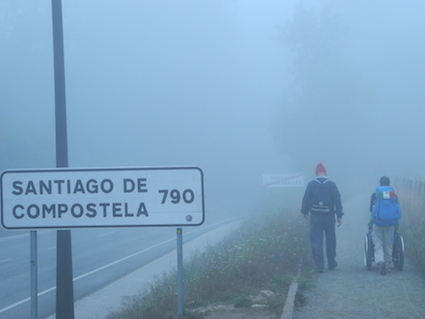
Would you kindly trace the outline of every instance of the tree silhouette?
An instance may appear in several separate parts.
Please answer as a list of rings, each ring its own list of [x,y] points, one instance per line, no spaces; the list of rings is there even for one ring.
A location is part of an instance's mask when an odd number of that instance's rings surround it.
[[[340,17],[333,13],[330,7],[307,9],[300,3],[295,9],[293,17],[281,27],[281,39],[284,45],[293,55],[293,61],[289,69],[293,79],[291,87],[287,88],[273,126],[274,133],[280,150],[292,159],[293,169],[304,171],[319,161],[345,163],[349,163],[356,148],[361,146],[361,141],[367,137],[358,125],[364,117],[364,104],[369,95],[367,86],[362,82],[360,77],[351,65],[346,52],[345,40],[348,29],[344,27]]]

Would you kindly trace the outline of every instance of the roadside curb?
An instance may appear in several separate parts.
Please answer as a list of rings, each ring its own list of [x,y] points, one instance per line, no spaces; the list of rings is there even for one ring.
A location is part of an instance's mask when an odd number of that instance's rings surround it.
[[[298,283],[297,281],[298,277],[296,277],[292,283],[289,289],[282,313],[280,319],[292,319],[294,311],[295,305],[295,298],[298,288]]]

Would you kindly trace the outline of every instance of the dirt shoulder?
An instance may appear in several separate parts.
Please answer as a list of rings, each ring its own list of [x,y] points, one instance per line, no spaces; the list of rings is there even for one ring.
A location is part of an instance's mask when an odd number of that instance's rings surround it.
[[[405,266],[401,272],[391,268],[391,272],[384,276],[380,275],[376,264],[372,265],[372,270],[367,271],[363,263],[364,237],[367,231],[367,224],[369,219],[368,206],[370,194],[363,194],[345,203],[344,208],[345,214],[342,226],[336,230],[338,243],[337,252],[338,269],[315,274],[314,281],[314,288],[305,293],[306,299],[306,305],[295,310],[293,319],[342,318],[354,319],[373,318],[400,319],[425,318],[425,279],[406,259]],[[405,246],[410,245],[406,241]]]

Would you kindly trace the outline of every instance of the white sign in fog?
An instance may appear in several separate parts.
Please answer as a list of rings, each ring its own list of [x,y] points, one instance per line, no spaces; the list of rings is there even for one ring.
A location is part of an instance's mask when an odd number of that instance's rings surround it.
[[[101,227],[156,226],[200,226],[205,220],[204,203],[203,171],[196,167],[160,167],[155,168],[62,169],[28,170],[14,170],[4,171],[1,175],[1,224],[6,229],[70,228]]]
[[[263,186],[266,187],[303,187],[304,185],[304,174],[268,174],[264,175],[263,176]]]

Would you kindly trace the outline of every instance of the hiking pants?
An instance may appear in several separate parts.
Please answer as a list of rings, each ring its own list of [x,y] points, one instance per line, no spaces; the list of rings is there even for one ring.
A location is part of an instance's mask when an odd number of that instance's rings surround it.
[[[322,271],[324,268],[323,235],[325,233],[326,245],[326,252],[328,264],[328,267],[335,267],[336,249],[335,217],[334,214],[316,214],[312,213],[310,217],[310,228],[309,232],[313,258],[317,270]]]
[[[392,259],[392,239],[394,234],[395,226],[378,226],[373,223],[372,234],[372,239],[374,246],[374,254],[375,262],[378,263],[385,262],[386,266],[391,265]]]

